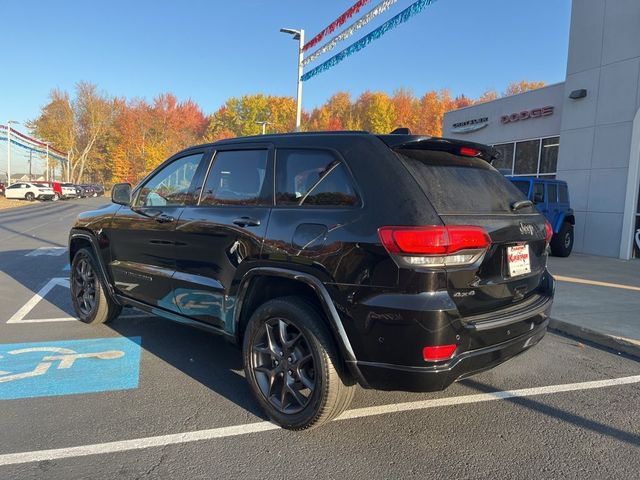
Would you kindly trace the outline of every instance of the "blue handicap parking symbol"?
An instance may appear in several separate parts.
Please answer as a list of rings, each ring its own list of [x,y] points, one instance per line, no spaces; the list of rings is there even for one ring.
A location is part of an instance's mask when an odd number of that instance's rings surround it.
[[[141,337],[117,337],[80,340],[10,344],[0,344],[0,400],[48,396],[54,396],[137,388],[139,380],[140,347]]]

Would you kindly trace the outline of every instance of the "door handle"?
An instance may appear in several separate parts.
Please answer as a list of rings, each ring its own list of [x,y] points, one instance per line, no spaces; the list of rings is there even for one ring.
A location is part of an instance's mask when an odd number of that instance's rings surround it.
[[[251,217],[244,216],[233,220],[233,223],[241,227],[252,226],[250,227],[255,227],[260,225],[260,220],[249,218]]]
[[[174,222],[175,218],[171,216],[164,214],[160,214],[156,216],[155,215],[154,220],[159,223],[167,223]]]

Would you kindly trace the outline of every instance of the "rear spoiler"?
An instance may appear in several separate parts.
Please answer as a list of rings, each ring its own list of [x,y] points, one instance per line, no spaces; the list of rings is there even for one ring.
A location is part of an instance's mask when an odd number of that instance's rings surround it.
[[[491,146],[474,142],[464,141],[453,139],[415,135],[393,134],[377,135],[388,147],[395,150],[400,149],[432,150],[449,152],[455,154],[460,154],[460,148],[470,148],[478,151],[480,153],[476,157],[481,158],[489,163],[500,157],[500,152]]]

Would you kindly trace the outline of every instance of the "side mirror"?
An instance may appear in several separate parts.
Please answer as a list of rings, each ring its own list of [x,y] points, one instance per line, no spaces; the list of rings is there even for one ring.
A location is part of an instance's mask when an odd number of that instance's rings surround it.
[[[128,183],[120,183],[113,185],[111,193],[112,198],[112,202],[120,205],[129,206],[131,202],[131,185]]]

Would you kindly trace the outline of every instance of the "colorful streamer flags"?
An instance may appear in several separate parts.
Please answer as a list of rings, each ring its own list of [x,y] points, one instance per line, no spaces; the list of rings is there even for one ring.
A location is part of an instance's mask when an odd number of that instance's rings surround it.
[[[11,144],[21,148],[27,151],[33,152],[38,154],[45,155],[47,151],[46,147],[46,143],[29,136],[13,128],[11,130]],[[66,161],[66,154],[50,146],[49,145],[48,154],[49,152],[49,157],[56,158],[62,161]],[[0,125],[0,141],[7,141],[7,125]]]
[[[359,0],[333,22],[303,46],[302,50],[305,51],[312,47],[321,41],[326,35],[330,34],[360,10],[364,6],[371,0]]]
[[[313,69],[303,74],[301,80],[306,81],[333,67],[353,54],[363,49],[375,40],[379,39],[389,31],[404,23],[437,0],[418,0],[397,15],[393,17],[374,30]],[[348,38],[376,17],[391,7],[398,0],[383,0],[365,15],[303,60],[303,65],[309,64],[325,53],[333,49],[339,42]],[[307,49],[321,41],[327,34],[332,32],[362,8],[368,1],[359,1],[305,45],[302,50]]]

